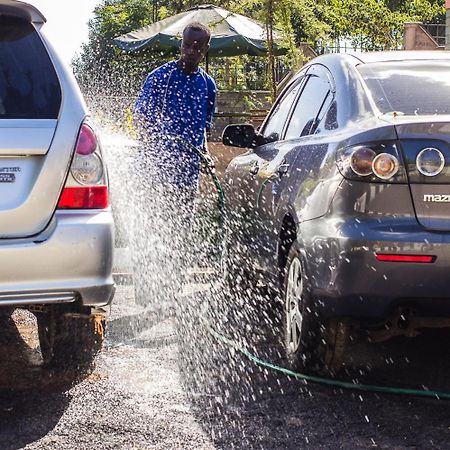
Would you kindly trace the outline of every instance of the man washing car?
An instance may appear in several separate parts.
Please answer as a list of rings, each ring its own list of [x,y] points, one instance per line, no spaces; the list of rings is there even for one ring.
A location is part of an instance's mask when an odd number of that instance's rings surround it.
[[[143,145],[138,158],[137,166],[142,198],[148,202],[149,195],[152,201],[145,209],[153,211],[142,226],[136,230],[141,233],[143,228],[157,237],[152,249],[156,253],[143,259],[154,261],[158,269],[165,265],[165,272],[172,275],[180,271],[178,260],[186,260],[187,245],[192,218],[193,202],[197,193],[201,160],[200,151],[211,161],[207,152],[205,136],[211,127],[216,95],[216,86],[214,81],[199,65],[209,49],[211,33],[207,27],[199,23],[191,23],[184,28],[180,59],[166,63],[149,74],[144,84],[135,106],[134,119],[139,128]],[[170,286],[178,284],[166,279],[166,288],[171,291]],[[140,257],[139,265],[146,264]],[[141,296],[138,292],[137,297],[145,297],[146,293]],[[148,302],[143,298],[142,303]]]
[[[150,156],[154,165],[157,170],[155,174],[159,181],[170,184],[179,188],[196,189],[198,181],[200,165],[200,157],[190,146],[206,151],[205,142],[205,132],[211,128],[215,102],[216,90],[215,82],[199,65],[209,49],[211,34],[207,27],[199,23],[191,23],[184,30],[180,58],[156,69],[148,75],[135,106],[135,119],[143,133],[144,139],[154,145],[148,145],[144,151],[146,156]]]

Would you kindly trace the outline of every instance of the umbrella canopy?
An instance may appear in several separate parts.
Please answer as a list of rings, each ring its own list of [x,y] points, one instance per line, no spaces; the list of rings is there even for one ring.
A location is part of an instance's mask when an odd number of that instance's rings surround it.
[[[208,26],[212,32],[210,49],[208,55],[212,57],[217,56],[236,56],[240,55],[261,56],[267,55],[266,33],[263,25],[247,17],[233,13],[222,8],[209,4],[194,7],[184,12],[167,18],[140,29],[115,38],[113,42],[116,46],[126,51],[131,52],[146,48],[156,52],[167,53],[175,53],[179,51],[183,30],[190,22],[199,22]],[[274,55],[281,55],[287,53],[287,49],[275,44],[274,49]],[[280,39],[274,32],[274,40]]]

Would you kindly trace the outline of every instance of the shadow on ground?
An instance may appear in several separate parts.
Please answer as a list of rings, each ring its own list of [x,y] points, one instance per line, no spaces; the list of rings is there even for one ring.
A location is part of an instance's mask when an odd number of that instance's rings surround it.
[[[172,324],[168,319],[174,318],[174,312],[160,310],[158,311],[147,311],[125,316],[111,320],[108,326],[107,342],[112,346],[126,344],[131,345],[136,348],[158,348],[178,342],[177,337],[172,328]]]
[[[180,363],[184,385],[189,394],[198,421],[209,435],[218,449],[274,449],[323,448],[327,449],[384,448],[447,448],[450,437],[449,420],[450,400],[426,399],[415,397],[355,391],[309,383],[260,367],[238,352],[216,340],[205,329],[210,326],[243,342],[260,357],[280,364],[279,345],[273,334],[254,322],[242,323],[239,331],[230,324],[221,325],[213,314],[206,324],[193,312],[184,317],[180,342]],[[354,345],[347,352],[346,370],[338,375],[344,381],[421,389],[432,389],[450,392],[450,362],[448,346],[450,332],[441,330],[428,332],[414,339],[398,338],[379,345],[365,343]],[[190,311],[200,311],[195,302]]]
[[[19,314],[14,320],[7,316],[0,316],[0,449],[5,450],[20,449],[48,434],[57,424],[70,402],[68,391],[73,385],[80,382],[90,374],[90,370],[76,371],[65,370],[61,371],[51,370],[43,367],[37,339],[37,333],[31,313]]]

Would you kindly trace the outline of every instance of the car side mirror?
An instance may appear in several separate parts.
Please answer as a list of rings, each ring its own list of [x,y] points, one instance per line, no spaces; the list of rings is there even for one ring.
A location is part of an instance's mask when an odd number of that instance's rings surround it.
[[[257,133],[253,125],[249,124],[235,124],[229,125],[224,129],[222,136],[222,142],[224,145],[237,147],[244,148],[254,148],[256,145],[257,137]]]

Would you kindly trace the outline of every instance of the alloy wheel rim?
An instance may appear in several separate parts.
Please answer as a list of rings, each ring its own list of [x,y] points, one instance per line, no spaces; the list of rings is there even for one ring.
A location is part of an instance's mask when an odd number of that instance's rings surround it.
[[[286,336],[287,352],[290,354],[294,353],[299,349],[301,340],[303,319],[301,309],[303,298],[303,285],[300,259],[294,258],[289,267],[289,268],[285,299],[286,323]]]

